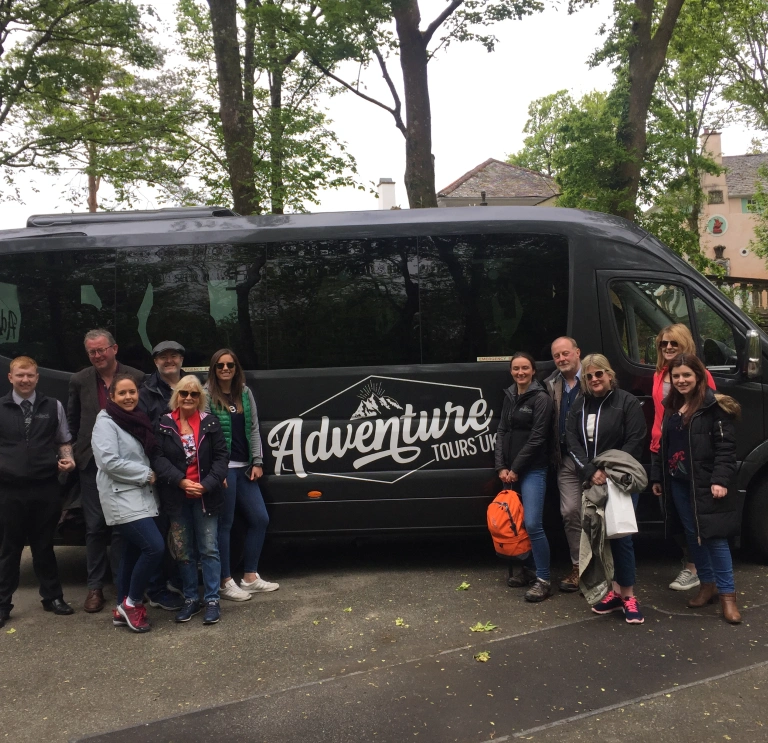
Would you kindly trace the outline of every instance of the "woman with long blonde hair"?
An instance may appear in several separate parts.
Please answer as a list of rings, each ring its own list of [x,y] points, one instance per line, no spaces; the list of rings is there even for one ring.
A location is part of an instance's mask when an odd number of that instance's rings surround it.
[[[654,421],[652,429],[650,449],[653,456],[659,452],[664,412],[664,401],[672,390],[669,368],[671,362],[678,354],[696,355],[696,345],[688,327],[680,322],[662,328],[656,339],[657,362],[653,380],[652,396],[654,407]],[[684,535],[677,532],[674,536],[683,553],[683,567],[668,587],[674,590],[688,590],[700,585],[696,567],[690,557]],[[717,389],[710,373],[705,368],[707,384],[713,390]]]

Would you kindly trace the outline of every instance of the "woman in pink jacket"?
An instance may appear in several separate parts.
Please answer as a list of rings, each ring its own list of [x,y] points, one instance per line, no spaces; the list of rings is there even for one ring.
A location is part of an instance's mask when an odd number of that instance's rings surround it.
[[[683,324],[679,323],[663,327],[656,339],[657,360],[653,383],[654,420],[651,437],[650,449],[653,454],[659,452],[664,411],[663,401],[669,393],[671,386],[668,364],[680,353],[696,355],[696,347],[689,328]],[[683,552],[684,567],[669,586],[672,589],[681,591],[690,589],[700,585],[695,565],[690,561],[684,535],[681,533],[674,536]],[[706,371],[708,386],[714,390],[716,386],[710,372]]]

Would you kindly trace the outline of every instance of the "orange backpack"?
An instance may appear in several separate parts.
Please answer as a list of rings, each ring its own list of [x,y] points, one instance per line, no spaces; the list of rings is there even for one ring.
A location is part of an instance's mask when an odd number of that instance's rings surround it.
[[[522,502],[518,493],[512,490],[502,490],[489,505],[487,511],[487,522],[497,556],[505,558],[520,557],[532,549],[530,538],[525,528]]]

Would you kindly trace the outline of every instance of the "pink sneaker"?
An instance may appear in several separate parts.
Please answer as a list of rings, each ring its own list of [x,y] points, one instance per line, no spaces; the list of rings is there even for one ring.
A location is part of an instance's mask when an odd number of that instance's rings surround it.
[[[624,602],[621,596],[612,590],[599,602],[599,603],[592,607],[592,611],[597,614],[603,615],[618,611],[624,611]]]
[[[133,607],[128,606],[124,600],[117,608],[117,612],[121,615],[130,629],[136,632],[141,633],[150,631],[151,627],[146,617],[146,609],[143,604],[139,604]]]

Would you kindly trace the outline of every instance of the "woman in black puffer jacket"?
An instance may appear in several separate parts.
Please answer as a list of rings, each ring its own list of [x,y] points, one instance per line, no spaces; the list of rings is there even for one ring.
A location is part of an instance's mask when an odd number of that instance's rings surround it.
[[[205,607],[204,624],[214,624],[220,620],[219,602],[220,564],[217,534],[217,516],[224,501],[222,488],[225,484],[228,467],[229,451],[217,416],[205,412],[206,394],[197,378],[193,374],[181,378],[170,399],[171,412],[160,419],[156,430],[161,452],[152,463],[156,472],[162,506],[171,519],[170,537],[182,580],[186,604],[176,616],[176,622],[185,622],[200,611],[197,574],[197,556],[202,564]]]
[[[616,377],[607,358],[600,354],[591,354],[582,359],[582,384],[583,395],[570,410],[566,423],[566,438],[569,454],[573,459],[585,487],[607,483],[607,473],[595,465],[593,459],[608,450],[619,450],[640,461],[646,436],[646,425],[641,406],[634,395],[619,388]],[[643,624],[644,618],[634,594],[636,568],[632,535],[609,540],[614,563],[613,587],[599,603],[591,608],[594,613],[605,615],[622,610],[628,624]],[[632,500],[636,510],[639,495],[633,493]]]
[[[504,391],[505,396],[496,436],[495,455],[495,467],[503,483],[520,493],[525,516],[525,523],[532,545],[532,553],[525,567],[530,575],[535,567],[535,581],[524,599],[533,602],[542,601],[550,595],[550,553],[548,541],[543,529],[543,510],[549,459],[549,437],[552,424],[553,402],[546,390],[534,377],[536,371],[535,360],[527,353],[519,352],[511,359],[510,370],[515,383]],[[520,575],[515,574],[511,563],[508,583],[511,587],[527,585],[525,569]]]
[[[666,499],[665,513],[670,513],[670,504],[682,522],[690,552],[701,582],[697,596],[688,602],[688,607],[697,608],[712,602],[719,595],[724,617],[730,623],[739,623],[741,619],[735,600],[735,587],[728,538],[737,535],[740,529],[743,500],[735,486],[736,458],[735,428],[733,421],[740,414],[740,407],[736,401],[726,395],[716,395],[708,386],[705,366],[694,354],[679,354],[669,365],[672,389],[664,401],[665,413],[663,422],[660,450],[653,458],[652,479],[654,493]]]

